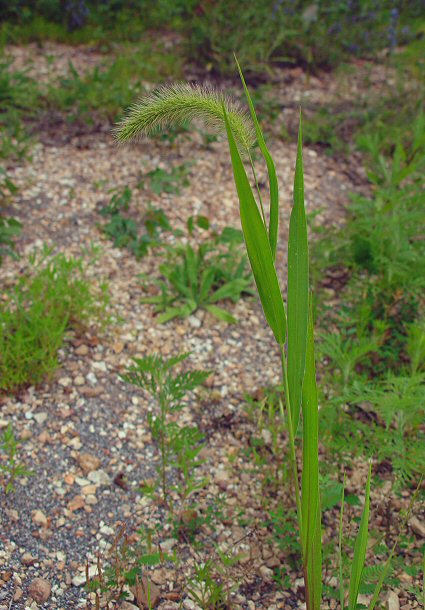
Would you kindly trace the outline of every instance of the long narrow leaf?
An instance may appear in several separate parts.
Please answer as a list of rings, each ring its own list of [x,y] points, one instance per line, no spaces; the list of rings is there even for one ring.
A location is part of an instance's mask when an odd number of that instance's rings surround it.
[[[349,594],[349,610],[355,610],[356,608],[360,583],[365,561],[368,536],[368,529],[370,505],[370,491],[371,469],[371,465],[370,463],[365,495],[365,502],[358,534],[356,539],[350,579]]]
[[[288,281],[287,304],[288,326],[288,378],[291,412],[295,435],[298,427],[301,403],[302,385],[304,377],[308,320],[309,281],[309,267],[307,229],[304,201],[304,187],[302,153],[302,137],[301,114],[300,117],[297,155],[294,185],[294,202],[291,214],[288,245]]]
[[[225,109],[223,108],[235,181],[239,199],[241,223],[249,259],[266,319],[272,330],[277,342],[281,345],[285,344],[286,330],[286,316],[281,292],[274,264],[273,257],[267,233],[262,220],[242,161],[232,133]]]
[[[319,490],[318,433],[318,404],[315,367],[313,319],[312,308],[310,307],[304,384],[303,385],[303,462],[302,481],[302,534],[303,556],[307,604],[308,610],[320,610],[322,585],[321,520]]]
[[[339,543],[338,547],[339,567],[339,582],[340,602],[341,610],[344,610],[344,605],[345,595],[343,577],[343,570],[342,547],[343,521],[344,508],[345,494],[345,488],[346,478],[344,472],[343,489],[342,487],[341,505],[339,523]]]
[[[264,137],[256,115],[255,110],[239,63],[235,55],[235,58],[249,107],[252,120],[255,128],[257,141],[266,163],[269,177],[270,203],[269,234],[269,240],[274,262],[276,258],[277,240],[278,234],[279,208],[278,183],[275,166],[273,159],[266,145]]]

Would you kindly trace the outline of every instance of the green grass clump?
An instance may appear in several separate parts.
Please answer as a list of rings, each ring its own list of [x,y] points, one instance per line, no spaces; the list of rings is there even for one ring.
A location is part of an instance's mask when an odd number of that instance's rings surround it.
[[[167,53],[161,45],[153,40],[146,40],[135,45],[122,47],[115,54],[115,58],[81,75],[70,62],[68,74],[48,83],[47,90],[42,100],[41,109],[56,110],[65,113],[70,121],[80,121],[91,122],[96,119],[116,120],[123,105],[128,105],[135,97],[145,92],[145,81],[152,81],[158,82],[170,77],[177,78],[182,74],[181,60]]]
[[[70,329],[81,330],[89,323],[106,321],[105,310],[108,301],[105,284],[94,290],[86,274],[86,266],[82,258],[78,259],[61,254],[53,255],[52,250],[45,248],[43,252],[31,257],[29,270],[20,278],[15,286],[4,291],[0,309],[0,390],[11,392],[28,385],[40,383],[45,377],[49,377],[58,365],[58,351],[63,345],[66,331]]]
[[[19,235],[21,228],[21,223],[14,218],[5,216],[1,210],[1,206],[6,205],[17,191],[17,187],[9,177],[7,172],[4,168],[0,166],[0,264],[1,266],[4,256],[15,256],[15,244],[14,239]]]
[[[35,116],[38,104],[38,87],[36,82],[24,72],[11,69],[11,61],[3,56],[0,51],[0,159],[11,158],[23,158],[28,151],[29,139],[28,131],[24,123],[24,119],[28,120]]]

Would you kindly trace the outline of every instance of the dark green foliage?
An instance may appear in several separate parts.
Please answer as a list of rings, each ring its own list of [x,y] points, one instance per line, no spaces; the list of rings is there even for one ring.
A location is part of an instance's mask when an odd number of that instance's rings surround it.
[[[102,285],[99,289],[93,289],[86,273],[86,266],[82,259],[68,258],[63,254],[52,255],[52,250],[45,248],[43,252],[31,257],[29,270],[21,276],[15,286],[4,292],[4,299],[0,305],[0,390],[13,391],[20,387],[41,382],[44,377],[52,373],[58,363],[58,351],[63,344],[66,331],[70,328],[80,329],[92,321],[105,320],[105,308],[107,304],[106,286]]]
[[[22,226],[20,222],[13,218],[6,218],[0,215],[0,264],[1,264],[5,256],[9,256],[16,257],[15,250],[15,244],[14,239],[20,234]]]
[[[81,75],[70,62],[69,67],[69,73],[59,78],[59,83],[52,81],[48,85],[45,104],[48,108],[66,112],[70,121],[83,120],[90,122],[95,116],[113,121],[117,118],[120,109],[123,103],[131,103],[135,96],[139,95],[143,90],[141,83],[141,77],[134,60],[129,56],[122,55],[103,67],[97,67],[91,72]]]
[[[22,158],[26,154],[28,147],[28,135],[23,123],[24,118],[28,120],[35,115],[39,94],[36,82],[23,71],[11,70],[11,61],[3,57],[0,51],[0,159],[11,157]]]
[[[196,246],[185,244],[166,247],[167,259],[159,268],[163,278],[154,282],[160,288],[160,295],[144,298],[142,302],[155,304],[159,322],[164,323],[176,317],[186,317],[203,307],[218,318],[227,322],[236,322],[235,318],[226,310],[216,305],[219,301],[229,299],[235,303],[245,294],[252,294],[252,284],[251,275],[247,269],[247,261],[240,249],[242,238],[241,232],[229,227],[223,230],[221,234],[213,233],[211,239]],[[189,218],[188,225],[189,234],[192,233],[194,222],[200,228],[209,229],[209,221],[204,217]]]
[[[20,233],[22,227],[20,222],[13,218],[7,217],[4,216],[1,211],[1,206],[8,203],[9,199],[17,192],[17,187],[9,177],[5,169],[0,166],[0,266],[5,256],[16,256],[15,251],[15,244],[14,240]]]
[[[200,61],[209,68],[225,73],[233,68],[233,52],[237,51],[241,63],[247,69],[262,73],[271,62],[282,63],[299,62],[313,67],[334,65],[354,55],[363,56],[386,47],[390,49],[415,38],[416,30],[420,30],[420,18],[423,14],[421,0],[414,0],[409,2],[380,0],[372,4],[367,0],[351,3],[338,0],[312,2],[308,0],[262,0],[244,3],[243,10],[236,0],[220,0],[216,2],[200,2],[196,0],[144,0],[143,4],[112,1],[74,0],[64,3],[59,0],[13,0],[9,2],[1,0],[0,11],[3,21],[3,38],[9,41],[43,41],[47,38],[78,43],[98,41],[108,45],[111,40],[138,41],[149,28],[162,29],[168,27],[184,36],[185,53],[190,60]]]
[[[162,193],[167,193],[180,194],[180,188],[181,186],[185,187],[189,185],[188,175],[189,173],[189,163],[174,167],[169,173],[165,170],[158,168],[147,173],[145,177],[148,178],[150,189],[159,196]],[[139,182],[139,186],[144,186],[144,181]]]
[[[115,247],[123,248],[127,248],[139,259],[146,255],[149,248],[159,246],[162,242],[161,237],[161,233],[165,231],[173,232],[172,228],[165,213],[161,209],[157,209],[149,206],[145,213],[142,221],[145,231],[140,235],[138,223],[131,218],[123,216],[121,212],[128,212],[132,196],[132,190],[127,186],[122,189],[114,189],[110,202],[100,210],[100,214],[110,218],[107,224],[101,227],[103,232],[112,240]]]

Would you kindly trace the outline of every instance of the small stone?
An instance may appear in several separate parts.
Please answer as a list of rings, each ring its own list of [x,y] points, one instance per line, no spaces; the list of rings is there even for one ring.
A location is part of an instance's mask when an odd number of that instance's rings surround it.
[[[80,573],[74,576],[71,581],[73,586],[79,587],[86,584],[86,572],[85,570]],[[92,579],[98,574],[97,566],[95,565],[90,565],[89,568],[89,578]]]
[[[48,416],[47,412],[42,412],[34,414],[33,419],[40,425],[41,425],[47,420]]]
[[[107,486],[111,484],[111,480],[108,474],[103,470],[99,469],[89,473],[88,478],[89,480],[97,485],[103,485]]]
[[[11,521],[15,523],[19,521],[19,514],[17,510],[13,509],[6,509],[6,511],[5,511],[8,517]]]
[[[93,385],[96,385],[97,383],[97,378],[93,372],[90,372],[86,377],[87,381]]]
[[[412,517],[410,520],[410,525],[413,532],[422,538],[425,538],[425,523],[420,521],[417,517]]]
[[[32,512],[32,520],[35,524],[43,527],[47,527],[48,523],[48,520],[46,516],[41,510],[37,509]]]
[[[79,495],[76,495],[68,504],[68,509],[72,512],[79,510],[84,507],[85,503],[85,501],[83,497]]]
[[[105,362],[101,361],[102,362],[93,362],[92,365],[93,368],[101,372],[107,372],[107,367]],[[88,379],[88,376],[87,377]]]
[[[399,610],[400,608],[399,598],[397,594],[393,591],[390,591],[387,597],[386,602],[386,609],[389,610]]]
[[[273,578],[274,574],[272,570],[265,565],[262,565],[259,570],[261,576],[265,582],[273,582]]]
[[[94,505],[98,503],[98,501],[97,497],[93,494],[90,494],[86,496],[86,504],[90,505]]]
[[[21,563],[26,566],[30,566],[35,564],[37,560],[37,559],[32,556],[31,553],[27,552],[23,554],[21,558]]]
[[[39,443],[42,445],[49,443],[53,440],[52,439],[49,433],[45,430],[44,430],[39,434],[38,439]]]
[[[42,604],[46,602],[50,596],[51,592],[51,587],[50,583],[46,580],[41,578],[35,578],[30,584],[28,588],[28,594],[32,599],[38,603]]]
[[[101,463],[100,459],[93,455],[88,453],[82,453],[77,455],[75,459],[83,472],[86,476],[89,472],[96,471],[100,467]]]
[[[85,380],[83,376],[79,375],[77,376],[76,376],[74,380],[74,384],[77,386],[82,386],[85,384]]]
[[[120,354],[123,350],[124,348],[124,344],[121,342],[116,342],[118,343],[114,343],[112,347],[115,354]]]
[[[61,386],[66,387],[70,386],[72,383],[72,379],[69,377],[63,377],[59,379],[58,382]]]
[[[171,551],[173,549],[177,542],[175,538],[168,538],[161,543],[161,549],[167,552]]]
[[[266,563],[267,567],[271,569],[279,567],[281,563],[279,559],[278,558],[273,556],[266,560]]]
[[[75,354],[80,356],[84,356],[88,354],[89,350],[88,346],[84,344],[82,344],[75,350]]]
[[[222,490],[226,490],[230,482],[228,473],[224,470],[220,470],[222,469],[216,471],[214,479],[217,484]]]
[[[196,316],[192,315],[188,317],[188,321],[190,325],[194,328],[198,328],[201,326],[201,322]]]
[[[81,491],[84,496],[93,495],[95,495],[97,490],[97,486],[93,484],[90,484],[83,487],[82,487]]]
[[[186,526],[190,526],[196,524],[196,521],[198,517],[198,512],[194,509],[186,509],[181,512],[180,519],[182,524]]]
[[[160,599],[160,590],[153,582],[142,576],[139,583],[135,587],[129,587],[136,600],[139,607],[141,608],[145,607],[149,607],[148,600],[148,593],[149,591],[150,603],[150,607],[155,607],[158,603]]]

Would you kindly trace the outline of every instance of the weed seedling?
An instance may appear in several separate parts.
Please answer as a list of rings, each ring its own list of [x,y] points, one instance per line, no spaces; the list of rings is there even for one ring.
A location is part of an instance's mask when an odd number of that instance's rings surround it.
[[[163,193],[180,195],[181,191],[181,187],[185,187],[189,186],[189,181],[188,176],[190,172],[190,164],[183,164],[179,166],[173,167],[171,171],[169,172],[160,168],[157,168],[147,173],[144,178],[148,178],[149,187],[155,194],[160,195]],[[137,186],[141,188],[145,186],[145,181],[143,178]]]
[[[86,589],[95,596],[95,608],[106,607],[107,610],[112,610],[115,606],[114,602],[125,600],[129,597],[129,589],[135,598],[135,602],[143,608],[147,606],[149,610],[153,608],[151,596],[152,584],[149,575],[149,569],[162,564],[166,561],[172,561],[173,557],[162,551],[160,544],[153,542],[155,532],[147,528],[139,530],[136,535],[131,535],[132,543],[126,532],[125,523],[120,529],[114,539],[110,548],[105,557],[98,556],[96,574],[92,579],[89,574],[89,564],[86,565]],[[137,543],[133,542],[136,537]]]
[[[211,239],[195,247],[190,244],[180,244],[166,247],[167,259],[159,268],[163,278],[154,282],[161,291],[158,295],[143,298],[141,302],[155,304],[159,323],[164,323],[176,317],[184,318],[203,308],[219,319],[229,323],[237,322],[235,317],[226,310],[218,306],[217,302],[228,299],[235,303],[245,294],[252,294],[251,275],[246,269],[247,261],[239,247],[242,237],[239,231],[228,227],[219,234],[213,234]],[[190,238],[195,224],[200,228],[209,229],[209,220],[202,216],[190,217],[187,224]]]
[[[121,212],[127,212],[129,208],[132,197],[132,190],[127,186],[122,189],[113,189],[113,195],[109,203],[100,210],[100,214],[110,218],[109,222],[102,226],[102,230],[113,242],[114,247],[123,248],[128,248],[139,259],[146,255],[149,248],[153,248],[161,245],[161,232],[168,231],[176,234],[179,232],[173,231],[168,219],[163,210],[149,206],[142,220],[145,230],[142,234],[140,234],[138,225],[134,219],[125,217]]]
[[[178,415],[186,405],[186,395],[204,383],[210,373],[198,370],[178,373],[173,372],[174,367],[184,361],[190,354],[182,354],[173,358],[165,359],[158,355],[153,355],[142,358],[133,359],[133,364],[128,369],[122,379],[148,392],[156,403],[157,411],[149,413],[148,418],[153,438],[158,442],[160,451],[160,463],[158,469],[159,485],[165,505],[170,506],[170,485],[168,479],[168,472],[172,466],[176,467],[183,482],[178,488],[183,490],[184,499],[202,484],[195,479],[194,471],[200,464],[198,456],[201,449],[203,437],[195,426],[180,426],[177,422]]]
[[[20,477],[25,477],[33,474],[27,467],[18,460],[18,449],[20,442],[16,439],[11,423],[4,429],[2,437],[0,437],[0,472],[3,472],[1,483],[6,494],[8,494],[14,490],[14,482]]]

